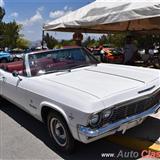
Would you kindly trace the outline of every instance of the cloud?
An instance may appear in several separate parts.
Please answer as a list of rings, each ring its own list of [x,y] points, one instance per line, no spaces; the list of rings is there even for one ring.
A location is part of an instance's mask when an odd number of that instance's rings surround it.
[[[65,14],[64,11],[60,10],[56,10],[58,11],[51,12],[49,13],[49,17],[54,19],[62,16]]]
[[[43,18],[40,12],[38,10],[35,15],[30,18],[29,21],[32,23],[42,20]]]
[[[69,10],[71,9],[67,6],[64,6],[64,10]]]
[[[14,12],[10,14],[10,17],[12,17],[16,18],[20,15],[16,12]]]
[[[25,38],[30,40],[33,41],[40,39],[41,39],[42,32],[42,28],[45,18],[44,20],[43,15],[44,7],[43,6],[36,9],[34,14],[30,17],[28,17],[28,18],[21,21],[18,21],[18,23],[23,25],[23,27],[21,33],[22,34],[26,37]]]
[[[66,6],[62,9],[64,10],[60,10],[52,11],[49,13],[49,17],[53,19],[55,19],[63,16],[71,12],[72,12],[72,8],[70,8],[67,6]]]
[[[5,6],[4,0],[0,0],[0,7],[4,7],[4,4]]]
[[[31,17],[30,18],[23,21],[19,21],[18,23],[22,24],[24,26],[31,26],[38,22],[42,22],[43,20],[43,18],[41,12],[45,9],[41,7],[37,9],[35,14]]]
[[[44,7],[42,6],[38,8],[37,11],[42,12],[44,9]]]
[[[27,18],[20,22],[21,21],[17,22],[24,25],[23,26],[21,33],[22,34],[24,35],[26,39],[28,39],[32,41],[41,40],[42,38],[42,28],[43,24],[50,22],[52,20],[49,18],[44,18],[43,12],[45,8],[44,7],[40,7],[36,9],[34,14],[30,17]],[[57,39],[61,39],[65,37],[65,39],[70,39],[72,38],[72,34],[62,33],[56,33],[52,32],[49,34],[55,34],[52,36],[56,36]],[[72,9],[67,6],[63,7],[65,8],[62,8],[63,13],[60,15],[64,16],[63,15],[68,13],[71,12]],[[55,16],[59,16],[57,15],[61,13],[59,13]]]

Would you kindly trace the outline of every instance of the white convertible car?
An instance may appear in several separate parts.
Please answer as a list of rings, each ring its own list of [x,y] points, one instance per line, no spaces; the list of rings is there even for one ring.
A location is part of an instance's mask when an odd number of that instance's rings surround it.
[[[16,62],[0,65],[0,95],[13,103],[47,125],[53,144],[63,151],[71,152],[74,148],[75,144],[75,139],[86,144],[101,138],[115,133],[119,131],[123,133],[128,129],[141,124],[149,115],[156,113],[160,110],[160,71],[158,70],[136,67],[120,65],[108,64],[99,63],[85,48],[72,48],[68,49],[45,51],[28,53],[24,55],[24,60]]]

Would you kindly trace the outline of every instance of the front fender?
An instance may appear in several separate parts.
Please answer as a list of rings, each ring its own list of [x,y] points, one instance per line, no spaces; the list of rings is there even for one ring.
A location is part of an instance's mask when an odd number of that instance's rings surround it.
[[[40,114],[41,112],[43,107],[45,106],[57,111],[58,112],[63,116],[66,121],[67,124],[72,135],[75,139],[79,140],[78,131],[77,133],[77,128],[71,125],[70,120],[69,122],[69,118],[64,110],[57,105],[49,102],[43,101],[45,102],[41,102],[40,107]],[[41,118],[42,120],[42,117]]]
[[[45,102],[41,102],[40,107],[40,114],[41,112],[43,107],[45,106],[57,111],[58,112],[63,116],[66,121],[69,127],[69,120],[67,115],[64,111],[63,109],[56,105],[52,103],[44,101]]]

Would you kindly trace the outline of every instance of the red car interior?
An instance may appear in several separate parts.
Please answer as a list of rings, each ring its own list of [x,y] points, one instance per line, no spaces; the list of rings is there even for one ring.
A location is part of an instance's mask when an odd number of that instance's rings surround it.
[[[37,75],[38,71],[45,68],[47,70],[57,69],[61,69],[70,64],[74,64],[75,63],[73,60],[59,59],[61,60],[55,59],[45,58],[42,58],[38,59],[31,61],[30,67],[32,76],[33,76]],[[20,61],[19,61],[8,63],[4,63],[0,64],[0,68],[1,68],[8,72],[12,73],[14,71],[18,71],[20,75],[24,75],[25,73],[24,61],[22,60]],[[77,63],[81,64],[81,60],[80,62],[76,61],[76,63]]]
[[[16,71],[21,72],[24,70],[24,66],[23,61],[15,61],[17,62],[6,63],[0,64],[0,68],[3,68],[5,71],[10,72]]]

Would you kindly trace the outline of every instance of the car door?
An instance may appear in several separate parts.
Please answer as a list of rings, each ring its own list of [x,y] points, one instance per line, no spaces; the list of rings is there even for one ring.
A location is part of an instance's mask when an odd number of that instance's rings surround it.
[[[10,100],[10,101],[15,103],[17,105],[22,109],[28,112],[33,115],[35,115],[37,112],[37,108],[34,107],[36,101],[35,100],[35,94],[32,94],[32,91],[31,91],[33,87],[31,78],[26,77],[22,76],[15,77],[11,74],[13,73],[5,72],[3,75],[3,81],[0,82],[2,83],[1,88],[3,96]]]
[[[3,95],[2,92],[2,87],[4,79],[4,72],[1,68],[0,71],[0,95],[2,96]]]
[[[3,96],[12,101],[18,105],[22,106],[23,108],[26,104],[25,97],[25,92],[22,86],[23,86],[24,81],[22,80],[21,82],[20,79],[17,77],[15,77],[11,74],[13,73],[6,72],[3,74],[3,78],[1,91],[3,95]]]

